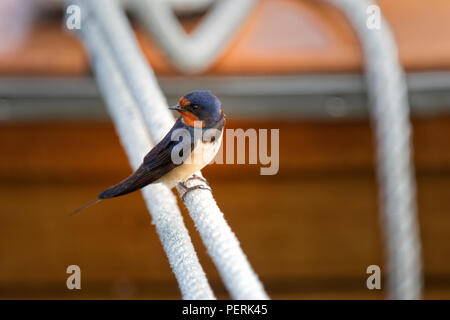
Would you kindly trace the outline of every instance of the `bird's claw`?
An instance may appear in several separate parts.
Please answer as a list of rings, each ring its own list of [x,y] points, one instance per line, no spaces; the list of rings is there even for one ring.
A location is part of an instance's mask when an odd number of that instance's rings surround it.
[[[199,180],[203,182],[204,183],[209,186],[209,184],[206,179],[203,178],[203,177],[196,175],[198,174],[193,174],[192,176],[188,178],[185,182],[192,180]]]
[[[181,185],[184,190],[184,192],[182,196],[182,200],[185,201],[185,198],[188,193],[195,190],[207,190],[211,192],[213,192],[212,191],[205,179],[202,178],[198,176],[192,176],[184,182],[180,182],[180,187]],[[193,179],[197,179],[205,182],[208,186],[198,185],[193,186],[191,187],[187,187],[185,183],[186,181],[193,180]]]

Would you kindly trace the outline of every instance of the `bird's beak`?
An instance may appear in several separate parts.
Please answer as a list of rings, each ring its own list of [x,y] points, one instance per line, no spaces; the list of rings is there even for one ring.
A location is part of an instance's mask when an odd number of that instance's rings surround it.
[[[172,110],[179,111],[179,112],[183,111],[183,109],[177,105],[173,106],[170,106],[169,109]]]

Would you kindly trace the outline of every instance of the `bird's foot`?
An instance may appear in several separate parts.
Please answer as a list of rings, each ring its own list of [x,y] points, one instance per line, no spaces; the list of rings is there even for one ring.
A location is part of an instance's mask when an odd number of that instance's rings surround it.
[[[211,192],[212,192],[211,188],[209,186],[206,181],[203,178],[196,176],[198,178],[196,178],[192,176],[184,182],[180,182],[179,184],[184,190],[184,192],[182,196],[182,200],[185,201],[185,198],[188,193],[195,190],[207,190]],[[201,185],[197,185],[190,187],[186,186],[185,182],[190,180],[197,179],[202,181],[206,183],[208,186]]]
[[[193,174],[192,176],[188,178],[185,182],[193,180],[197,180],[201,181],[207,185],[209,186],[209,182],[208,184],[207,180],[200,176],[196,174]]]

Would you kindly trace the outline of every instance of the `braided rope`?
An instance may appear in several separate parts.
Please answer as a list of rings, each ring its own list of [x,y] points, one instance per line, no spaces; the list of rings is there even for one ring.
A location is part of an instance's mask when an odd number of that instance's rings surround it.
[[[153,73],[140,51],[131,28],[123,12],[116,1],[106,0],[78,0],[78,4],[83,4],[84,14],[92,14],[92,20],[97,21],[100,28],[100,32],[104,35],[106,42],[102,44],[104,51],[110,50],[113,58],[126,86],[129,90],[141,113],[153,140],[158,142],[173,125],[173,118],[169,112],[166,100],[160,90]],[[218,207],[211,193],[200,190],[196,190],[189,193],[185,198],[185,203],[207,249],[224,281],[226,287],[234,299],[267,299],[268,297],[262,285],[243,252],[236,237],[228,225],[221,211]]]
[[[140,165],[144,156],[152,146],[149,135],[144,122],[129,91],[125,85],[124,81],[108,50],[104,40],[101,36],[95,21],[86,15],[83,20],[83,27],[81,31],[81,35],[87,48],[90,53],[93,69],[110,114],[114,123],[122,144],[134,170]],[[199,261],[187,230],[185,226],[175,198],[169,189],[161,185],[151,185],[141,190],[152,217],[152,222],[155,226],[168,259],[177,280],[184,299],[216,299],[210,287]]]
[[[394,299],[421,299],[422,283],[421,248],[416,205],[414,171],[411,159],[411,126],[409,120],[409,107],[404,73],[398,61],[397,49],[387,22],[381,16],[381,29],[370,30],[367,26],[367,8],[376,3],[370,0],[325,0],[342,10],[353,26],[359,37],[365,57],[366,78],[371,108],[371,115],[375,130],[377,146],[377,174],[381,190],[382,222],[385,241],[388,272],[388,295]]]
[[[218,56],[227,46],[236,32],[243,23],[256,3],[256,0],[225,0],[215,1],[210,10],[192,33],[188,35],[181,26],[170,3],[165,0],[142,0],[134,3],[134,11],[149,32],[151,32],[161,47],[170,58],[173,65],[185,73],[200,73],[210,67],[216,60]]]

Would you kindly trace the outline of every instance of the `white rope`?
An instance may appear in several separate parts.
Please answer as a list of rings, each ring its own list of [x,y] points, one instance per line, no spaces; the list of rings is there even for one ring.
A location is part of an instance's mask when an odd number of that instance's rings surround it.
[[[143,23],[147,30],[152,33],[155,38],[168,56],[175,67],[186,73],[199,73],[210,67],[216,60],[219,54],[225,49],[232,37],[245,20],[256,2],[255,0],[217,0],[210,10],[193,32],[188,35],[180,24],[170,3],[165,0],[143,0],[133,3],[134,11]]]
[[[204,10],[210,6],[210,5],[216,1],[217,0],[168,0],[168,1],[173,9],[177,12],[182,12],[182,13],[186,12],[190,13],[195,12],[199,12]]]
[[[366,76],[371,106],[371,113],[376,133],[378,165],[377,172],[381,190],[382,219],[387,250],[389,296],[394,299],[421,299],[422,281],[421,247],[416,209],[414,172],[411,157],[411,126],[409,120],[409,109],[405,79],[403,71],[398,61],[397,49],[388,25],[385,19],[381,16],[381,29],[370,30],[367,26],[368,17],[367,8],[376,3],[369,0],[326,0],[340,9],[347,16],[358,35],[362,46],[365,58]]]
[[[123,78],[144,118],[146,124],[154,141],[159,141],[171,127],[174,120],[168,110],[167,104],[158,86],[153,73],[139,50],[135,37],[123,12],[116,1],[106,0],[86,1],[79,0],[99,24],[101,31],[107,40],[107,44]],[[268,297],[262,285],[243,252],[236,237],[226,222],[211,193],[203,190],[194,190],[185,197],[185,203],[207,249],[224,281],[225,285],[234,299],[267,299]]]
[[[115,65],[104,41],[101,37],[95,22],[85,16],[81,34],[91,56],[92,65],[107,106],[119,136],[133,169],[137,168],[141,163],[143,158],[152,146],[146,127],[133,99],[124,83],[122,76]],[[216,299],[209,285],[204,272],[199,262],[187,230],[185,226],[175,198],[170,190],[162,185],[157,184],[148,186],[142,190],[143,195],[161,241],[179,285],[182,295],[184,299]]]

